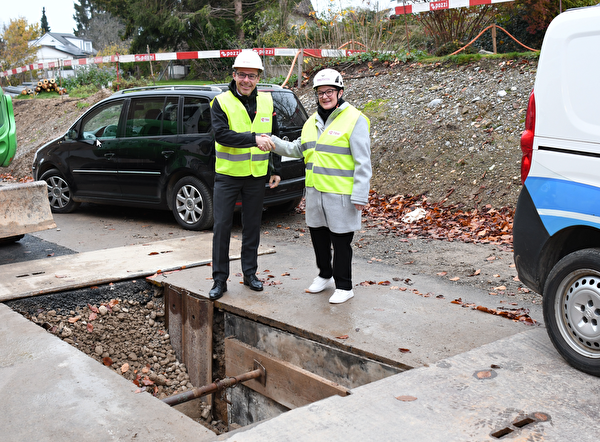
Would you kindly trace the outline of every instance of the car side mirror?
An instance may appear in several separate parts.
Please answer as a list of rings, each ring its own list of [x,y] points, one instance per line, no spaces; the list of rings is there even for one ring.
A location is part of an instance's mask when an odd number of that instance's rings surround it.
[[[67,133],[67,139],[74,140],[76,140],[78,136],[78,134],[76,130],[74,129],[70,129]]]

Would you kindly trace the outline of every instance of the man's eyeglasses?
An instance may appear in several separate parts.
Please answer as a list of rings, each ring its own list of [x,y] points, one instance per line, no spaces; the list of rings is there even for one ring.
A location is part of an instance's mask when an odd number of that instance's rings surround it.
[[[320,92],[316,92],[316,95],[319,99],[325,97],[323,96],[331,97],[336,91],[336,89],[330,89]]]
[[[257,79],[260,76],[256,74],[248,74],[241,72],[236,72],[236,76],[243,80],[243,79],[247,78],[252,81]]]

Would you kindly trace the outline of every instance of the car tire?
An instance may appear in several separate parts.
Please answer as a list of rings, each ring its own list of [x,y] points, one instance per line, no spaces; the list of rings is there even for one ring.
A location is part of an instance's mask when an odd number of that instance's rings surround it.
[[[570,254],[559,261],[551,271],[545,284],[543,300],[543,310],[547,331],[555,348],[568,363],[579,370],[595,376],[600,376],[600,249],[585,249]]]
[[[204,183],[197,178],[192,176],[187,176],[176,182],[171,196],[171,204],[173,215],[180,226],[188,230],[203,230],[212,227],[214,221],[213,216],[213,205],[212,194]]]
[[[48,188],[48,197],[52,213],[70,213],[79,207],[80,203],[73,201],[72,196],[72,187],[61,174],[58,169],[50,169],[41,175],[40,180],[45,181]]]

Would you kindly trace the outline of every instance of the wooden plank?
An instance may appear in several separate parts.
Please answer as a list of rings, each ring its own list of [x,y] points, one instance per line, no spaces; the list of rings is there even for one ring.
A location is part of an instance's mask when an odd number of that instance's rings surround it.
[[[212,235],[198,235],[189,237],[80,253],[3,265],[0,283],[0,302],[51,293],[103,284],[120,280],[138,278],[154,275],[159,269],[163,272],[204,265],[211,263]]]
[[[348,389],[334,382],[328,380],[280,359],[274,357],[264,352],[249,346],[233,338],[225,338],[225,360],[227,376],[235,376],[253,370],[255,360],[262,364],[266,370],[266,382],[264,386],[257,380],[251,380],[243,383],[248,387],[261,394],[291,409],[306,405],[319,400],[335,395],[346,396],[350,394]]]
[[[169,284],[164,284],[165,307],[166,317],[166,325],[175,354],[179,361],[183,361],[183,329],[182,306],[182,295],[179,291]]]
[[[187,368],[191,383],[196,387],[207,385],[212,383],[212,342],[213,334],[212,330],[213,322],[213,303],[207,299],[201,299],[193,297],[190,293],[186,292],[183,295],[183,309],[184,313],[183,328],[183,360]]]

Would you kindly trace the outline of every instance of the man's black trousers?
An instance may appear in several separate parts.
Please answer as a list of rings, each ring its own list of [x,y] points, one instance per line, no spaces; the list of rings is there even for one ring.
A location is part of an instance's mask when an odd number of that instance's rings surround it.
[[[213,198],[214,210],[213,245],[212,258],[213,256],[212,271],[214,281],[226,281],[230,274],[229,255],[230,239],[233,221],[234,209],[238,196],[241,196],[242,206],[242,238],[241,261],[242,272],[246,276],[255,274],[257,270],[257,254],[260,241],[260,232],[266,177],[233,177],[221,174],[217,174],[215,178],[214,194]]]

